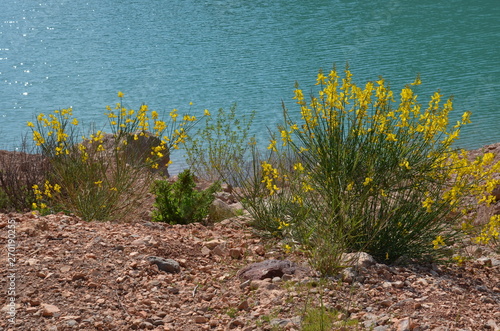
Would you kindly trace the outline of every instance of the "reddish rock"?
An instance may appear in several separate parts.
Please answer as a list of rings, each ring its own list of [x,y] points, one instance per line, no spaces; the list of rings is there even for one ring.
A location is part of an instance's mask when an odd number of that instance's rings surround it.
[[[60,312],[60,310],[57,306],[49,304],[43,304],[41,305],[42,309],[42,316],[47,317],[52,317]]]

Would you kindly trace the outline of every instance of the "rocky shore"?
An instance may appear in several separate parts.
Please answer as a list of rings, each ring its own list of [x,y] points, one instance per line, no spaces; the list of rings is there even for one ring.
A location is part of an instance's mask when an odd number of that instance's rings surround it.
[[[323,307],[336,317],[332,330],[435,330],[500,330],[500,252],[473,245],[466,247],[471,259],[462,265],[423,265],[391,266],[378,263],[365,254],[353,265],[336,278],[321,278],[307,265],[307,258],[298,252],[285,254],[279,242],[258,236],[249,225],[249,215],[234,217],[212,225],[192,224],[175,226],[150,222],[148,216],[151,210],[149,205],[136,212],[136,220],[132,222],[87,223],[77,217],[60,214],[41,217],[28,213],[0,214],[0,264],[1,286],[3,293],[0,297],[0,330],[246,330],[301,330],[311,326],[315,315]],[[480,216],[485,219],[490,215],[500,213],[500,201],[480,211]],[[500,143],[484,147],[482,151],[493,152],[500,158]],[[254,263],[265,262],[259,270]]]
[[[470,252],[474,258],[461,266],[413,265],[404,267],[378,264],[367,256],[337,278],[321,279],[307,267],[306,259],[298,254],[285,255],[276,242],[264,240],[254,234],[246,217],[235,217],[210,226],[196,224],[171,226],[143,221],[132,223],[86,223],[75,217],[60,215],[37,217],[29,214],[0,214],[1,244],[5,252],[8,225],[15,221],[16,228],[15,271],[5,268],[0,270],[3,290],[9,287],[8,274],[15,274],[15,324],[9,322],[9,296],[1,295],[0,302],[2,309],[1,330],[258,330],[301,330],[311,309],[322,305],[338,315],[334,330],[498,330],[500,322],[500,255],[471,246]],[[269,260],[285,261],[306,272],[299,272],[273,269],[275,273],[258,271],[248,278],[249,264]],[[159,259],[174,265],[170,267],[160,267]],[[6,254],[2,254],[1,262],[4,267],[8,262]]]

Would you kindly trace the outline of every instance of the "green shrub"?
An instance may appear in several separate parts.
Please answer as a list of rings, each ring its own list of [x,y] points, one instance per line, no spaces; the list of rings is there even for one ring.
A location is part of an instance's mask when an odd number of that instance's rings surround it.
[[[458,138],[461,127],[469,122],[470,113],[465,113],[455,125],[449,125],[448,115],[452,109],[451,98],[442,105],[440,92],[434,93],[426,110],[419,104],[412,86],[420,84],[420,79],[402,89],[399,104],[395,102],[393,93],[383,79],[359,87],[353,83],[350,71],[346,69],[342,80],[334,68],[327,77],[320,71],[317,81],[320,88],[317,95],[312,94],[308,103],[297,85],[294,95],[300,110],[295,114],[284,108],[285,120],[278,133],[280,138],[272,137],[268,149],[274,154],[266,160],[255,159],[253,178],[245,183],[253,190],[250,197],[246,197],[247,209],[273,233],[289,235],[310,251],[311,261],[323,273],[334,273],[339,266],[342,251],[367,251],[379,261],[391,263],[400,258],[439,260],[447,255],[464,225],[470,224],[474,215],[472,205],[466,203],[466,196],[478,196],[476,202],[487,203],[492,202],[491,191],[499,182],[491,177],[500,167],[500,163],[493,164],[492,153],[469,162],[466,152],[454,149],[452,144]]]
[[[194,176],[188,168],[179,175],[177,180],[173,183],[163,180],[155,181],[153,191],[156,195],[156,201],[154,205],[155,209],[153,212],[153,221],[170,223],[171,224],[186,224],[194,222],[201,222],[208,214],[209,208],[214,199],[214,193],[221,188],[218,182],[212,184],[208,189],[198,192],[195,188]]]
[[[196,176],[212,182],[227,178],[239,170],[246,161],[249,135],[249,130],[253,121],[255,113],[253,112],[248,116],[245,115],[237,116],[236,109],[236,105],[233,105],[228,112],[223,109],[219,109],[216,114],[210,114],[207,109],[204,125],[193,135],[188,137],[185,145],[187,162]]]

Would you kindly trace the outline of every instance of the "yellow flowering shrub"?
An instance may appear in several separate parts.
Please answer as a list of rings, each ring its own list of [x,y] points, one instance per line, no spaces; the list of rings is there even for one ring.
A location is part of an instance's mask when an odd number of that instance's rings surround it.
[[[137,111],[124,106],[121,101],[124,97],[123,92],[118,92],[119,101],[114,108],[107,105],[105,115],[107,116],[111,133],[107,134],[102,130],[93,131],[86,135],[81,133],[78,119],[74,117],[71,108],[54,111],[50,114],[39,114],[36,118],[36,122],[27,122],[33,133],[33,139],[40,152],[50,160],[51,168],[48,177],[50,182],[57,182],[52,186],[45,182],[45,189],[33,187],[36,200],[32,207],[41,212],[52,211],[56,205],[59,210],[71,211],[87,220],[105,220],[126,215],[128,211],[138,199],[149,191],[153,173],[144,170],[145,166],[154,169],[169,167],[170,163],[169,155],[171,150],[175,149],[186,140],[188,132],[197,120],[195,116],[184,115],[182,121],[177,120],[177,110],[173,111],[164,120],[159,112],[150,110],[148,106],[143,104]],[[52,191],[64,193],[52,196]],[[133,144],[137,140],[142,140],[137,144]],[[130,151],[136,154],[129,156]],[[146,150],[135,151],[142,148]]]
[[[287,204],[281,207],[281,217],[273,212],[272,217],[280,219],[285,215],[291,216],[290,226],[297,240],[312,250],[311,256],[319,257],[314,251],[334,254],[333,248],[368,252],[381,262],[393,262],[399,258],[436,259],[445,256],[448,249],[463,232],[464,222],[471,226],[475,205],[492,203],[491,191],[500,183],[492,175],[500,170],[500,163],[493,163],[493,155],[488,153],[470,161],[466,151],[454,148],[453,144],[459,137],[461,128],[470,122],[470,112],[466,112],[454,123],[449,122],[453,107],[452,98],[444,99],[438,90],[433,94],[425,107],[417,101],[416,86],[421,83],[420,78],[402,88],[398,95],[391,90],[383,78],[361,85],[355,83],[347,66],[342,77],[334,67],[328,74],[320,71],[317,77],[317,91],[307,99],[297,83],[293,93],[298,109],[297,113],[284,108],[284,124],[278,127],[281,146],[273,136],[267,149],[279,157],[286,158],[273,165],[262,163],[269,207],[277,191]],[[487,226],[478,231],[477,242],[485,243],[498,236],[498,218],[494,218]],[[275,183],[277,178],[289,178],[284,187]],[[469,196],[477,197],[473,205],[469,204]]]

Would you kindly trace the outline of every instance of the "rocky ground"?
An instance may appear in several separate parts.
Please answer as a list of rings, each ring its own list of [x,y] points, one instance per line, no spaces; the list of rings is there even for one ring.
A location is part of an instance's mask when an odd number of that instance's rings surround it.
[[[85,222],[76,217],[61,214],[39,217],[32,214],[0,214],[0,276],[2,292],[0,296],[0,330],[247,330],[322,330],[319,320],[322,306],[336,320],[332,330],[436,330],[500,330],[500,257],[497,251],[471,246],[467,248],[472,259],[461,265],[425,265],[389,266],[377,263],[368,256],[361,256],[355,266],[336,278],[321,278],[308,267],[306,258],[299,253],[286,254],[278,242],[258,236],[249,225],[249,216],[234,217],[212,225],[195,224],[174,226],[148,222],[150,209],[138,210],[133,222]],[[483,218],[500,213],[500,201],[480,212]],[[253,269],[250,265],[268,260],[267,269]],[[486,147],[500,157],[500,143]]]
[[[11,296],[0,295],[2,311],[0,330],[230,330],[302,330],[312,321],[306,316],[319,311],[320,304],[337,314],[336,330],[500,330],[500,256],[473,249],[476,258],[462,266],[418,266],[401,267],[378,264],[368,259],[360,260],[358,270],[345,273],[344,279],[320,279],[307,267],[305,258],[296,254],[286,255],[275,242],[264,240],[254,234],[245,217],[232,218],[210,226],[198,224],[172,226],[144,221],[132,223],[87,223],[73,216],[57,215],[39,217],[29,214],[0,214],[1,239],[1,280],[4,293],[12,286],[10,275],[15,275],[15,324],[10,323]],[[265,275],[261,273],[263,280],[246,280],[243,268],[254,263],[271,259],[294,261],[301,271],[284,273],[275,270]],[[6,268],[9,224],[15,224],[16,235],[15,264]],[[320,330],[319,323],[308,330]]]

